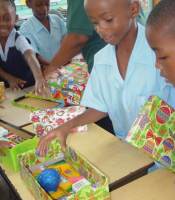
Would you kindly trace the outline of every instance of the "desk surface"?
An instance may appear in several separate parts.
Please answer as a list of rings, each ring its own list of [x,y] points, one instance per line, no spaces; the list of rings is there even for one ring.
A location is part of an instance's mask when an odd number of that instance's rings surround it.
[[[118,199],[121,200],[163,200],[167,199],[170,200],[174,200],[175,198],[175,174],[169,171],[164,169],[160,169],[147,175],[140,178],[122,187],[115,190],[111,193],[111,199],[114,200]]]
[[[19,173],[13,173],[10,171],[6,169],[5,172],[9,179],[16,189],[20,196],[23,200],[35,200],[31,193],[26,186],[21,178]],[[2,167],[3,169],[3,166]]]
[[[21,126],[25,124],[29,123],[29,117],[30,111],[20,108],[13,106],[11,103],[12,100],[19,97],[24,95],[24,94],[32,89],[33,88],[28,88],[26,89],[17,91],[13,91],[10,89],[6,89],[6,100],[2,102],[2,106],[4,106],[4,109],[1,109],[0,112],[0,118],[5,121],[16,126]]]

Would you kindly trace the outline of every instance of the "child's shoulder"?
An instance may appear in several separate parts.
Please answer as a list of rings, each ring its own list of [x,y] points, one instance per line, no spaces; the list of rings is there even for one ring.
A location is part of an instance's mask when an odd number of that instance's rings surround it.
[[[109,64],[112,59],[113,61],[113,57],[115,57],[115,46],[111,45],[112,44],[107,44],[106,46],[101,49],[95,54],[94,61],[96,64]]]
[[[35,20],[33,19],[36,17],[33,16],[29,18],[22,23],[20,27],[20,31],[25,31],[23,30],[28,31],[30,32],[31,30],[31,26],[32,28],[35,24]]]
[[[64,22],[62,18],[56,14],[49,14],[49,16],[52,22],[55,23],[63,23]]]

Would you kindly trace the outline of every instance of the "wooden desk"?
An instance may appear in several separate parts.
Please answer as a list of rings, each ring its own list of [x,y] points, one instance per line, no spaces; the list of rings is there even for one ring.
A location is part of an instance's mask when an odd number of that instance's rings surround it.
[[[164,169],[160,169],[136,180],[129,184],[117,189],[111,193],[111,199],[114,200],[118,199],[121,200],[163,200],[167,199],[170,200],[174,200],[175,198],[175,174],[169,171]]]
[[[135,176],[138,172],[138,170],[144,171],[145,168],[153,162],[146,155],[129,145],[119,140],[114,136],[103,129],[94,124],[88,125],[88,131],[84,133],[79,133],[71,135],[68,139],[68,144],[72,146],[75,149],[79,151],[83,155],[92,163],[96,166],[108,176],[110,181],[110,185],[112,185],[112,189],[116,188],[123,184],[126,184],[132,177],[134,173]],[[6,169],[5,170],[7,175],[21,196],[23,200],[28,200],[28,199],[32,200],[33,197],[27,189],[25,185],[22,181],[18,173],[13,173]],[[31,125],[23,128],[29,131],[33,130]]]
[[[11,103],[12,100],[19,97],[24,95],[24,94],[32,89],[33,88],[28,88],[23,90],[17,91],[13,91],[10,89],[6,89],[6,100],[2,102],[2,106],[4,106],[4,109],[1,109],[0,112],[0,119],[16,126],[21,126],[25,124],[29,123],[29,117],[30,111],[20,108],[13,106]]]
[[[12,105],[11,101],[18,98],[19,97],[23,97],[25,94],[25,93],[30,91],[33,90],[33,87],[31,87],[23,90],[17,91],[13,91],[9,89],[6,89],[6,99],[2,104],[4,107],[4,109],[1,109],[0,112],[0,118],[4,121],[13,125],[20,127],[29,123],[31,123],[29,119],[29,118],[31,111],[26,109],[22,108]],[[21,104],[20,103],[29,107],[40,108],[50,108],[55,107],[59,104],[58,103],[46,100],[42,100],[35,98],[25,97],[22,99],[20,98],[19,102],[17,103]]]
[[[10,171],[6,169],[5,168],[5,172],[9,179],[16,189],[19,194],[21,198],[21,199],[26,200],[35,200],[31,193],[28,189],[23,181],[20,176],[19,172],[17,173],[18,172],[14,173],[13,171],[13,173]],[[4,169],[3,165],[2,168]]]

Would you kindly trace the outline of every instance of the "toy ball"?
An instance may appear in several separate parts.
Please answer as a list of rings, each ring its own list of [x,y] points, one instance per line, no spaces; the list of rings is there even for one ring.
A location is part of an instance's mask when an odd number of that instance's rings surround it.
[[[53,169],[47,169],[43,170],[38,176],[37,179],[40,185],[48,192],[53,192],[57,190],[58,186],[61,181],[61,178],[57,170]]]

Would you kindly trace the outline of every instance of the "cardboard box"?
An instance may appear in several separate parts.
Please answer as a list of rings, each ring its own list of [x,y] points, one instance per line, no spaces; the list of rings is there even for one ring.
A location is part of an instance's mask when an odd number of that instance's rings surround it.
[[[152,158],[171,170],[175,172],[175,110],[165,102],[156,96],[151,96],[147,102],[146,102],[132,126],[126,139],[130,144],[140,149],[142,149],[149,154]]]
[[[35,111],[30,115],[30,120],[31,120],[33,124],[33,128],[37,135],[38,136],[40,137],[45,135],[50,131],[58,127],[73,118],[85,112],[86,108],[81,106],[68,106],[70,107],[58,108],[46,109]],[[77,131],[75,132],[87,131],[87,125],[83,125],[85,126],[80,126],[73,130],[75,131],[73,132]]]
[[[25,97],[29,97],[43,99],[52,101],[57,102],[59,103],[61,107],[71,105],[79,105],[82,96],[88,80],[89,76],[89,74],[87,70],[87,64],[84,62],[73,62],[69,64],[68,64],[60,69],[58,73],[58,71],[54,72],[48,81],[48,83],[50,91],[50,96],[48,97],[37,96],[32,92],[27,93]]]
[[[67,147],[66,151],[64,155],[66,162],[68,163],[83,176],[92,184],[96,184],[96,187],[93,188],[89,186],[81,188],[77,193],[74,193],[69,196],[63,198],[61,199],[68,200],[88,200],[92,199],[97,200],[105,200],[110,199],[110,197],[108,185],[108,181],[107,177],[94,166],[86,159],[81,155],[79,153],[74,151],[71,147]],[[20,155],[21,175],[22,178],[25,182],[28,187],[35,198],[37,200],[53,200],[51,196],[43,189],[32,174],[31,172],[31,168],[35,166],[35,165],[39,163],[39,160],[36,155],[34,151],[30,151]],[[52,162],[51,159],[58,159],[59,155],[60,149],[52,146],[52,149],[50,149],[47,157],[42,161],[47,163]],[[56,157],[53,155],[57,155]],[[56,143],[53,144],[56,145]]]
[[[0,123],[0,126],[9,131],[9,135],[10,134],[17,136],[19,138],[20,138],[18,143],[17,141],[16,145],[13,139],[12,141],[14,145],[14,146],[10,148],[0,148],[0,163],[1,163],[6,167],[13,171],[17,171],[19,170],[19,166],[18,155],[22,153],[31,149],[34,149],[36,146],[38,139],[34,137],[34,135],[10,126],[6,124]],[[10,140],[11,142],[11,139]]]

